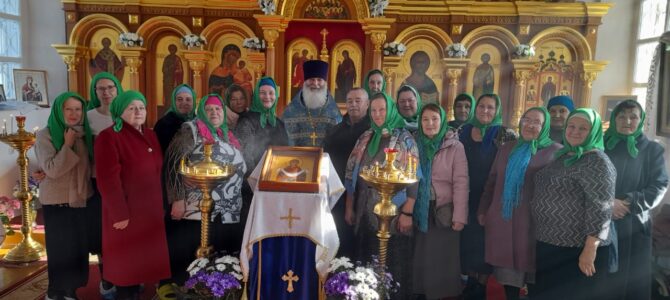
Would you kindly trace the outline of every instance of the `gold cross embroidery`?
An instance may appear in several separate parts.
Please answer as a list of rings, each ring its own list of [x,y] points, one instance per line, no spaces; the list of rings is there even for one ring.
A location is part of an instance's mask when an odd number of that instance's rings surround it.
[[[292,215],[292,208],[289,208],[289,212],[287,216],[280,217],[280,220],[284,220],[288,221],[289,230],[290,229],[292,229],[292,225],[294,220],[300,220],[301,218]]]
[[[312,142],[312,146],[316,146],[316,140],[318,136],[317,135],[315,132],[312,132],[309,137],[310,137],[310,138]]]
[[[287,292],[291,293],[294,291],[293,284],[294,281],[299,281],[299,277],[298,276],[294,276],[294,274],[292,270],[289,270],[286,274],[282,276],[282,280],[284,281],[288,281],[288,283]]]

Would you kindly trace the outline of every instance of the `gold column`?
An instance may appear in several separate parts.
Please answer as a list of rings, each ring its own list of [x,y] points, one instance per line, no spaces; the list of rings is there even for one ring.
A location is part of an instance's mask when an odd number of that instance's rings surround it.
[[[384,79],[386,82],[386,93],[392,97],[395,101],[395,92],[399,87],[396,82],[396,77],[398,76],[397,71],[402,57],[396,56],[389,56],[384,59],[381,70],[383,71],[384,75]]]
[[[284,31],[286,27],[283,16],[279,15],[263,15],[258,14],[254,15],[263,31],[263,38],[267,41],[266,58],[266,75],[275,78],[276,53],[275,44],[281,34],[279,33]]]
[[[366,35],[370,40],[374,46],[373,55],[373,60],[372,69],[382,69],[382,60],[383,58],[382,47],[385,42],[387,37],[386,35],[391,26],[396,20],[392,18],[380,17],[375,18],[366,18],[362,20],[362,27]]]
[[[449,80],[449,85],[446,102],[441,104],[447,112],[447,120],[454,120],[454,115],[453,108],[454,100],[459,93],[459,85],[463,70],[467,68],[467,65],[470,59],[462,58],[444,58],[443,61],[446,75]]]
[[[591,100],[592,86],[593,82],[597,79],[597,75],[602,72],[609,62],[607,61],[582,61],[582,73],[580,74],[580,78],[582,81],[582,86],[580,107],[591,107]]]
[[[192,72],[192,86],[198,97],[202,97],[206,94],[204,80],[202,74],[207,64],[207,62],[211,60],[213,56],[212,56],[211,52],[202,50],[185,50],[184,53],[184,57],[188,62],[189,68]]]
[[[137,47],[121,47],[119,50],[124,61],[126,66],[127,74],[129,74],[130,89],[135,90],[141,90],[140,77],[140,68],[142,64],[144,58],[144,54],[145,48]]]
[[[79,78],[84,76],[84,73],[79,74],[79,67],[83,61],[85,66],[86,59],[85,59],[88,48],[80,46],[74,45],[56,44],[51,45],[62,58],[67,67],[68,77],[68,90],[77,92],[83,95],[87,95],[86,86],[79,86]],[[80,69],[84,72],[85,72],[85,69]]]
[[[537,61],[533,59],[512,59],[512,63],[514,67],[514,71],[513,76],[515,81],[514,94],[513,92],[514,110],[510,122],[510,127],[516,130],[518,127],[520,119],[525,109],[525,103],[526,87],[528,79],[530,78]]]

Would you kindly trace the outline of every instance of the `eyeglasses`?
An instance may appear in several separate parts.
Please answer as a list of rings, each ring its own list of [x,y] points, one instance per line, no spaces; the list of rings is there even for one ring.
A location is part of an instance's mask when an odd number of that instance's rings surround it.
[[[539,120],[535,119],[526,118],[522,118],[521,120],[522,124],[528,125],[531,126],[541,126],[543,122]]]
[[[109,85],[111,86],[103,87],[97,87],[95,88],[97,92],[98,91],[104,93],[104,92],[116,90],[118,88],[114,85]]]

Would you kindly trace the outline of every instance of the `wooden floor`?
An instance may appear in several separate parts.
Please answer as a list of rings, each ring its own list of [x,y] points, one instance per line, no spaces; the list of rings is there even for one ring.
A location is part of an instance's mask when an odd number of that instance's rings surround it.
[[[39,280],[46,276],[46,258],[44,255],[41,260],[28,264],[17,265],[3,262],[0,259],[0,299],[36,299],[42,296],[42,291],[46,291],[46,280]],[[21,241],[22,237],[21,232],[17,230],[14,235],[7,236],[0,249],[0,257],[4,257],[11,248]],[[44,246],[44,234],[43,227],[39,226],[33,231],[33,238]]]

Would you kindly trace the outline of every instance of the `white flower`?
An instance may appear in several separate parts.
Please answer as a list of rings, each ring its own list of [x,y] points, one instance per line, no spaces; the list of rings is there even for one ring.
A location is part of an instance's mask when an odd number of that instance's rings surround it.
[[[449,57],[462,58],[463,58],[467,56],[467,49],[464,44],[456,43],[455,44],[448,45],[446,49]]]
[[[204,37],[193,34],[188,34],[182,37],[182,43],[187,47],[198,47],[207,43],[206,39]]]
[[[126,33],[121,33],[119,36],[119,43],[126,47],[142,46],[143,44],[144,39],[138,35],[139,34],[128,32],[124,32]]]
[[[534,47],[526,44],[520,44],[515,46],[515,53],[517,57],[524,57],[522,58],[528,57],[532,57],[535,55],[535,51]]]
[[[385,56],[391,55],[390,54],[390,52],[386,50],[383,51],[383,52]]]
[[[264,13],[266,15],[270,15],[275,13],[276,9],[275,5],[273,0],[258,0],[258,4],[261,9]]]

